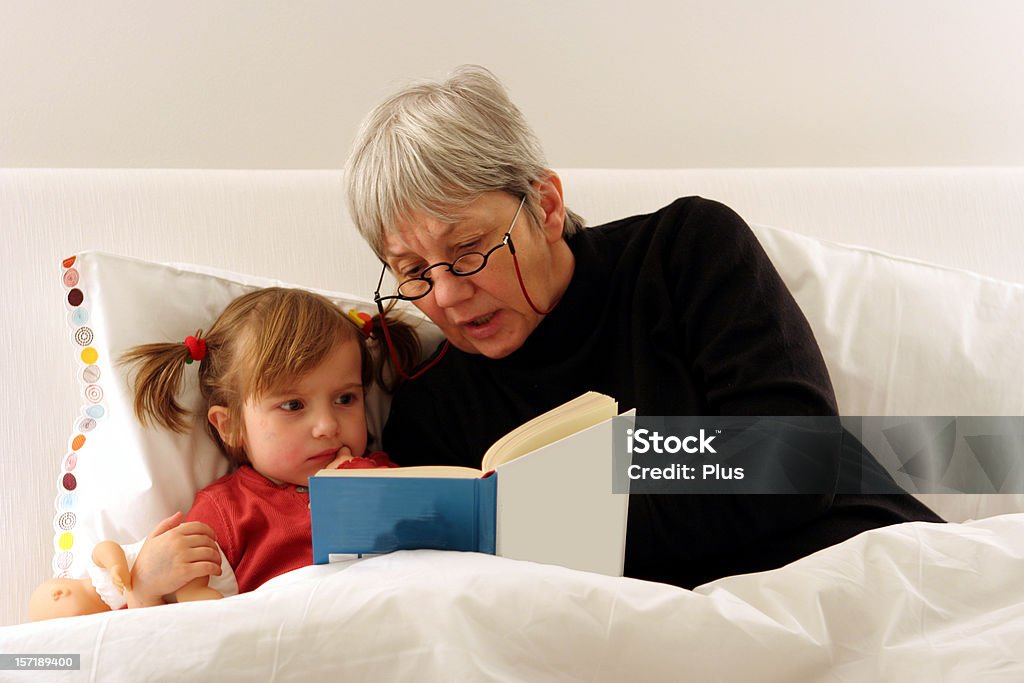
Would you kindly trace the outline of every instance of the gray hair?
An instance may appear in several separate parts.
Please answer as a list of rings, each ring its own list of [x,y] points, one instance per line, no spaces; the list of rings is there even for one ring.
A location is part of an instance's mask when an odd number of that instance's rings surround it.
[[[526,207],[535,225],[539,225],[539,191],[531,184],[549,171],[538,139],[497,78],[484,67],[468,65],[457,68],[444,82],[422,81],[401,90],[371,111],[362,123],[345,170],[350,212],[361,234],[382,260],[384,234],[419,210],[442,221],[453,222],[458,218],[453,211],[474,201],[484,192],[501,191],[527,198]],[[583,227],[584,219],[567,209],[563,235],[569,236]]]

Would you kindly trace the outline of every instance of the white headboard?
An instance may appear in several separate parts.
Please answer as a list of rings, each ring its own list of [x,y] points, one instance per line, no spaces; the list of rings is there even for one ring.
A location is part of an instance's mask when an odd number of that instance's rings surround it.
[[[567,170],[562,173],[567,203],[594,224],[658,207],[679,196],[696,194],[728,204],[750,223],[765,224],[836,242],[859,245],[1011,281],[1024,282],[1024,266],[1019,255],[1024,254],[1024,168],[907,168],[861,169],[780,168],[770,169],[653,170]]]

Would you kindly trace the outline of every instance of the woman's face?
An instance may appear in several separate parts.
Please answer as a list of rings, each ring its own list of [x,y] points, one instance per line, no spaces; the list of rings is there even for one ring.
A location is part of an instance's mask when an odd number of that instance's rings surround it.
[[[503,358],[519,348],[543,318],[527,302],[516,274],[512,255],[506,246],[491,254],[484,269],[471,276],[457,277],[441,266],[430,271],[433,287],[427,295],[415,301],[416,306],[438,325],[451,343],[464,352],[482,354],[490,358]],[[500,243],[516,213],[521,198],[502,192],[489,192],[457,212],[461,219],[454,223],[446,223],[419,211],[385,238],[385,253],[389,267],[398,282],[416,276],[427,266],[439,262],[450,262],[470,251],[485,253]],[[540,184],[542,225],[537,229],[525,207],[516,220],[512,236],[525,287],[539,310],[548,310],[567,288],[573,269],[573,256],[562,236],[564,216],[560,181],[553,175]]]

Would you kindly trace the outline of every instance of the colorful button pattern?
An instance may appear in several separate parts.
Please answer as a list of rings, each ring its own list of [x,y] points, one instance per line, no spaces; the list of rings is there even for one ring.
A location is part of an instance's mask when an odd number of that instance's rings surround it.
[[[57,578],[68,578],[68,574],[66,570],[70,567],[74,559],[74,555],[70,552],[64,551],[56,553],[53,562],[54,576]]]
[[[90,345],[94,338],[94,334],[91,328],[83,326],[77,329],[74,334],[75,341],[81,346],[85,347]]]
[[[101,387],[97,384],[91,384],[86,386],[84,393],[85,398],[89,403],[96,404],[101,402],[103,397],[103,392]]]
[[[82,379],[88,384],[96,383],[100,377],[100,370],[98,366],[94,364],[85,367],[82,373]]]
[[[75,513],[71,512],[65,512],[58,515],[56,519],[56,528],[62,531],[66,531],[74,528],[77,520]]]
[[[67,577],[75,560],[74,546],[78,522],[79,480],[75,473],[80,457],[90,457],[83,449],[88,440],[87,434],[95,430],[106,413],[103,403],[104,392],[101,385],[100,354],[94,345],[97,335],[96,328],[89,326],[91,315],[88,304],[89,282],[77,255],[62,261],[61,279],[65,292],[65,304],[68,309],[67,319],[76,353],[82,365],[76,372],[82,384],[83,414],[75,419],[74,430],[68,442],[68,449],[61,457],[61,471],[58,477],[57,494],[54,503],[56,514],[54,518],[54,553],[52,567],[55,577]]]

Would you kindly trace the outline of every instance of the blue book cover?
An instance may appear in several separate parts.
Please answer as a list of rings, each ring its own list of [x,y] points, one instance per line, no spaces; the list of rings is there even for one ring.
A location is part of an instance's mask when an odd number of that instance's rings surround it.
[[[419,548],[471,551],[495,554],[496,477],[493,473],[483,478],[430,478],[319,476],[310,478],[310,499],[314,564],[328,563],[331,555],[371,554]]]

